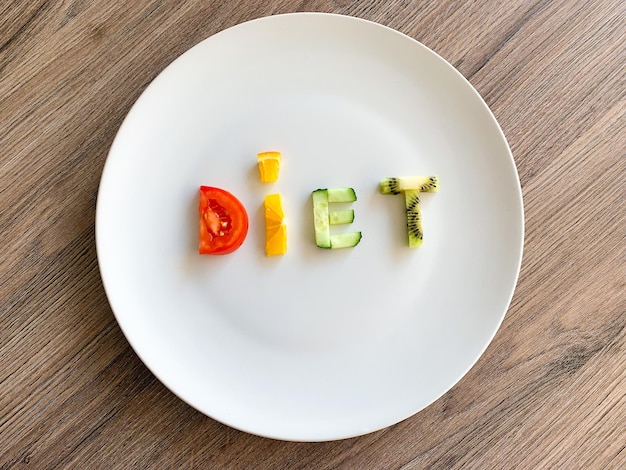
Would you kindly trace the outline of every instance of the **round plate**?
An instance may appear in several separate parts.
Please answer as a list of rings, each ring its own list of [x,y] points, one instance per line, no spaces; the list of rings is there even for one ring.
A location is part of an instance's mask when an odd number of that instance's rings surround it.
[[[413,39],[380,25],[350,17],[308,13],[268,17],[235,26],[201,42],[167,67],[144,92],[124,121],[110,151],[100,185],[97,209],[97,251],[103,282],[115,316],[132,347],[153,373],[180,398],[210,417],[247,432],[284,440],[317,441],[345,438],[381,429],[411,416],[444,394],[472,367],[492,339],[508,308],[519,272],[523,241],[523,210],[519,179],[507,142],[491,112],[471,85],[447,62]],[[243,247],[227,256],[198,256],[198,186],[216,186],[234,193],[247,208],[251,226]],[[335,207],[355,209],[355,223],[331,228],[335,233],[362,231],[362,242],[354,248],[327,250],[315,247],[311,191],[327,187],[353,187],[359,200]],[[424,243],[419,249],[408,248],[403,196],[381,195],[377,186],[384,176],[440,175],[441,191],[422,195]],[[283,195],[288,227],[288,254],[267,258],[264,251],[263,196],[277,191]],[[283,163],[277,184],[260,183],[255,154],[268,150],[282,151]]]

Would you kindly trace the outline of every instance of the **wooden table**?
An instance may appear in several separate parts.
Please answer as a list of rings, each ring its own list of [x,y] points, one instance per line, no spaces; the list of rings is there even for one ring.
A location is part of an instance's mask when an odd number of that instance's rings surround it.
[[[386,469],[439,468],[626,468],[626,191],[626,2],[616,0],[506,1],[262,1],[138,0],[134,2],[3,0],[0,7],[0,402],[0,468],[237,468]],[[428,408],[395,426],[357,438],[325,443],[295,443],[275,441],[237,431],[200,414],[173,395],[146,368],[132,350],[115,321],[100,280],[94,241],[95,203],[101,171],[114,136],[131,105],[155,76],[178,55],[208,36],[243,21],[272,14],[305,10],[341,13],[380,22],[419,40],[456,66],[486,99],[506,134],[518,168],[524,194],[526,230],[524,259],[518,286],[504,323],[481,360],[456,386]]]

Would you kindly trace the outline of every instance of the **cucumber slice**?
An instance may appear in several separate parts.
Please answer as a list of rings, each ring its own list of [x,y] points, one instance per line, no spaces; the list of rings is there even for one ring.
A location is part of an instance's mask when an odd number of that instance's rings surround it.
[[[328,195],[328,189],[319,189],[312,192],[315,237],[316,245],[321,248],[331,248],[331,242],[329,222]]]
[[[356,232],[333,235],[330,235],[330,225],[351,223],[354,219],[354,210],[345,210],[329,211],[329,202],[352,202],[356,200],[356,194],[353,188],[334,188],[332,189],[318,189],[312,192],[313,207],[314,215],[314,224],[316,245],[321,248],[344,248],[356,246],[360,241],[362,237],[361,232]]]
[[[348,210],[344,210],[330,211],[329,216],[329,223],[332,225],[348,224],[353,223],[354,219],[354,210],[350,209]]]
[[[328,198],[328,202],[333,203],[349,202],[353,202],[357,200],[356,194],[353,188],[334,188],[327,190]]]
[[[353,247],[357,245],[360,241],[362,237],[361,232],[351,232],[353,233],[348,233],[332,235],[330,236],[330,240],[331,248],[334,249]]]
[[[416,190],[420,192],[437,192],[440,187],[438,175],[432,176],[393,177],[385,178],[380,182],[380,190],[382,194],[398,194],[401,192],[409,190]]]

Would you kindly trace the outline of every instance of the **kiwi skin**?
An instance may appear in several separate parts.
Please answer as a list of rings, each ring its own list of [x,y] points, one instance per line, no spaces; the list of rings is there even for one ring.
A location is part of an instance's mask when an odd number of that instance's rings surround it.
[[[438,192],[440,185],[438,176],[433,176],[396,177],[384,178],[380,183],[380,190],[382,194],[392,194],[396,195],[407,190],[417,190],[421,192]]]
[[[421,246],[423,243],[423,235],[421,219],[421,215],[420,200],[419,196],[420,192],[419,190],[405,190],[405,204],[407,220],[407,225],[408,241],[409,247],[414,248]]]

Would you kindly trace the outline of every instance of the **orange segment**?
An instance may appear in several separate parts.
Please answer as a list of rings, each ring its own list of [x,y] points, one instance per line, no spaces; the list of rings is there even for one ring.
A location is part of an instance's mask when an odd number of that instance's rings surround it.
[[[281,160],[281,156],[280,152],[275,151],[261,152],[257,156],[261,181],[269,183],[278,181]]]
[[[282,224],[277,226],[273,229],[266,231],[266,252],[267,256],[282,255],[286,253],[287,249],[286,225]]]
[[[266,194],[264,203],[265,211],[266,237],[266,252],[267,256],[281,255],[286,253],[287,249],[286,235],[286,226],[284,222],[284,213],[281,194]]]
[[[284,218],[284,213],[282,205],[282,199],[280,194],[276,193],[277,194],[270,194],[265,196],[265,214],[266,222],[269,221],[275,222],[277,224],[281,224]]]

